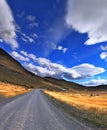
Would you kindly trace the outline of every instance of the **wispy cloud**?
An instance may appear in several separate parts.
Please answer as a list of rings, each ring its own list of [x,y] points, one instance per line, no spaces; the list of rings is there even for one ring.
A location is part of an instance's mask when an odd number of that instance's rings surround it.
[[[18,18],[23,18],[25,14],[25,11],[23,11],[18,14],[17,15]]]
[[[100,58],[103,60],[107,61],[107,46],[101,46],[101,50],[104,51],[100,54]]]
[[[28,15],[26,18],[26,20],[27,20],[31,23],[28,24],[29,28],[31,28],[38,27],[38,23],[36,21],[36,17],[32,15]]]
[[[22,40],[26,39],[25,40],[25,42],[28,42],[33,43],[34,41],[35,40],[31,37],[25,34],[26,33],[21,33],[22,35]]]
[[[25,18],[28,20],[34,22],[36,18],[34,17],[36,16],[30,15],[29,15]]]
[[[13,48],[18,48],[18,44],[16,40],[16,36],[17,38],[16,34],[15,21],[11,10],[9,6],[6,1],[7,0],[0,0],[0,38],[2,39]]]
[[[22,20],[23,20],[24,24],[25,24],[25,28],[29,30],[35,28],[33,27],[38,27],[38,23],[36,21],[36,17],[32,15],[27,15],[27,17],[24,11],[20,13],[16,16],[19,18]],[[32,33],[28,34],[23,32],[19,26],[17,24],[17,29],[18,27],[17,31],[21,40],[26,43],[34,43],[37,41],[35,40],[39,38],[39,37],[36,33],[32,31]]]
[[[39,36],[35,33],[31,33],[33,34],[28,35],[24,33],[20,30],[18,31],[21,36],[20,35],[21,40],[25,42],[26,43],[35,43],[36,40]]]
[[[90,45],[95,44],[101,42],[107,41],[107,1],[105,0],[73,0],[67,0],[67,8],[66,21],[67,25],[72,28],[81,33],[87,33],[89,38],[85,43],[86,45]]]
[[[106,51],[107,51],[107,46],[101,46],[101,50]]]
[[[45,34],[42,34],[44,41],[44,52],[47,52],[44,55],[46,56],[50,54],[54,49],[55,51],[55,46],[52,46],[54,45],[49,43],[53,43],[57,46],[56,47],[60,44],[60,42],[66,38],[71,31],[67,26],[65,22],[65,11],[66,13],[65,5],[66,1],[63,1],[63,2],[60,0],[56,1],[55,1],[51,10],[50,9],[47,15],[49,15],[48,19],[44,22],[44,26],[46,31],[44,32],[46,33],[42,32]]]
[[[90,81],[84,82],[83,81],[82,85],[87,86],[92,86],[105,85],[107,84],[107,80],[105,79],[97,78],[99,79],[91,79]]]
[[[1,44],[3,41],[1,38],[0,40]]]

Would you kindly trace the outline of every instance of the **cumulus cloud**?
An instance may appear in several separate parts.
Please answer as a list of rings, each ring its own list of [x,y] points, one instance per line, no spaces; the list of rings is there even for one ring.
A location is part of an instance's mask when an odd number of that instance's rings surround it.
[[[44,77],[52,77],[58,79],[62,79],[63,77],[62,78],[63,73],[67,72],[65,73],[69,74],[68,73],[70,74],[72,79],[74,79],[78,77],[79,76],[81,76],[74,70],[70,70],[70,71],[66,68],[61,65],[53,63],[49,64],[51,65],[47,64],[46,64],[42,62],[41,65],[42,66],[37,66],[33,64],[29,63],[31,64],[24,64],[25,67],[30,71],[31,71],[39,76]]]
[[[15,21],[13,17],[12,11],[11,10],[9,6],[6,1],[7,0],[0,0],[0,38],[2,39],[7,43],[13,48],[17,48],[18,46],[18,44],[16,40],[16,34]]]
[[[88,64],[85,66],[85,64],[83,65],[78,66],[71,68],[67,68],[61,65],[53,63],[43,63],[43,60],[41,64],[40,62],[38,63],[42,66],[39,66],[39,67],[35,65],[30,63],[31,64],[25,64],[25,67],[30,71],[31,71],[36,74],[42,77],[51,77],[59,79],[65,79],[72,80],[79,79],[83,79],[87,78],[92,77],[95,75],[102,73],[105,71],[103,68],[96,67],[92,65]],[[86,70],[82,71],[84,68],[81,68],[84,66],[85,68],[85,69]]]
[[[65,48],[61,46],[58,46],[58,50],[63,51],[63,53],[67,53],[65,52],[69,49],[67,48]]]
[[[36,56],[33,54],[29,54],[26,52],[22,50],[22,51],[19,52],[26,57],[27,57],[34,60],[35,61],[36,60]]]
[[[51,71],[46,68],[40,67],[41,66],[36,66],[31,63],[27,64],[25,63],[24,65],[26,68],[27,69],[33,73],[41,77],[45,77],[49,76],[53,77],[51,76],[55,74],[55,72]]]
[[[93,77],[95,75],[105,72],[105,69],[101,68],[102,67],[97,67],[93,65],[86,63],[87,64],[83,64],[76,66],[75,66],[71,68],[63,67],[65,66],[55,63],[53,63],[49,60],[45,58],[39,57],[41,58],[37,58],[34,54],[28,54],[27,52],[23,51],[21,51],[21,54],[24,54],[22,55],[33,60],[34,62],[39,64],[39,67],[33,64],[26,64],[25,67],[29,70],[38,75],[43,77],[47,76],[60,79],[70,79],[68,80],[77,79],[84,79],[89,77]],[[43,70],[45,71],[42,71]]]
[[[10,53],[12,57],[13,57],[19,61],[29,61],[29,58],[23,56],[18,53],[19,52],[14,51]]]
[[[107,80],[99,78],[97,79],[92,79],[89,81],[82,83],[82,85],[87,86],[94,86],[103,85],[107,85]]]
[[[81,33],[87,33],[89,38],[85,43],[86,45],[90,45],[95,44],[101,42],[107,41],[107,0],[68,0],[67,3],[67,11],[66,18],[66,22],[69,27],[71,27],[77,31]]]
[[[100,58],[107,61],[107,52],[103,52],[100,54]]]

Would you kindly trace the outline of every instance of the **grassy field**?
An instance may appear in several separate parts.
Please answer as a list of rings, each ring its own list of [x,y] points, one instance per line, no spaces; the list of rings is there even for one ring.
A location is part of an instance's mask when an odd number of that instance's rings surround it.
[[[104,127],[102,126],[107,127],[107,92],[105,91],[92,91],[84,90],[80,91],[72,89],[66,92],[59,92],[46,90],[45,93],[52,97],[58,101],[60,101],[63,105],[66,104],[70,106],[71,106],[76,109],[76,113],[75,111],[71,109],[71,112],[70,109],[68,111],[72,114],[77,116],[86,120],[94,123],[98,125]]]
[[[27,89],[21,86],[15,85],[14,85],[7,83],[0,82],[0,96],[7,98],[16,96],[27,92],[31,91],[31,89]]]

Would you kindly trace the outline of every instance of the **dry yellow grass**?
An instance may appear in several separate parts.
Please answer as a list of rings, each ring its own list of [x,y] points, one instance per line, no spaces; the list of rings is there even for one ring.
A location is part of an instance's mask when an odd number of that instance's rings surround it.
[[[6,97],[6,98],[16,96],[27,92],[31,91],[31,89],[27,89],[21,86],[9,84],[8,83],[0,82],[0,95]]]
[[[72,91],[66,92],[61,92],[49,91],[45,91],[45,93],[46,93],[60,101],[61,101],[70,105],[74,106],[79,109],[81,110],[85,110],[96,111],[103,113],[107,113],[107,92],[90,92],[86,91],[80,92],[73,91],[72,93]]]
[[[71,89],[70,91],[66,92],[51,91],[47,90],[44,91],[48,96],[49,97],[52,99],[55,104],[61,107],[67,112],[70,114],[75,116],[81,119],[85,119],[84,121],[86,120],[92,122],[97,125],[101,127],[102,128],[107,128],[107,92],[105,91],[96,91],[80,90]],[[65,104],[69,104],[67,105],[71,106],[71,109],[65,105]],[[51,98],[52,97],[54,98]]]

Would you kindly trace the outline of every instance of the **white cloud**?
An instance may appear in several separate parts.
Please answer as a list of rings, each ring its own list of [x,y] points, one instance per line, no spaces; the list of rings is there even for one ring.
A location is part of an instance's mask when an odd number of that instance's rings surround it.
[[[58,46],[58,50],[60,50],[64,52],[62,53],[67,53],[65,52],[69,49],[67,48],[63,48],[62,46]]]
[[[21,40],[26,43],[29,41],[23,37],[21,37]]]
[[[29,15],[25,18],[30,22],[28,26],[30,27],[28,28],[38,27],[38,22],[37,24],[35,16],[31,15]]]
[[[31,43],[35,43],[35,39],[38,37],[33,37],[37,34],[33,33],[35,34],[31,34],[31,36],[26,35],[26,34],[21,32],[20,30],[19,32],[21,35],[21,40],[24,40],[22,41],[29,43],[27,42]]]
[[[54,76],[55,72],[51,71],[46,68],[40,67],[41,66],[36,66],[31,63],[27,64],[25,63],[24,65],[26,68],[27,69],[33,73],[39,76],[44,77],[51,76],[51,78],[53,74]]]
[[[82,85],[87,86],[94,86],[103,85],[107,85],[107,80],[98,78],[99,79],[91,79],[90,81],[84,82],[83,81]]]
[[[29,28],[31,28],[38,27],[38,23],[36,22],[31,23],[29,24]]]
[[[39,37],[36,33],[32,33],[31,36],[31,37],[35,39],[35,38],[39,38]]]
[[[59,45],[58,50],[62,50],[63,48],[64,47],[60,46]]]
[[[86,45],[90,45],[95,44],[101,42],[107,41],[107,0],[68,0],[67,5],[67,6],[66,23],[71,27],[77,31],[81,33],[87,33],[89,38],[85,43]]]
[[[3,42],[2,38],[1,40],[0,38],[0,42]]]
[[[56,19],[52,20],[50,21],[52,21],[51,24],[47,24],[45,21],[45,23],[47,27],[46,32],[47,33],[43,34],[43,38],[45,42],[44,45],[44,55],[47,56],[54,50],[57,49],[58,43],[60,42],[67,37],[67,35],[71,32],[71,28],[70,30],[65,23],[65,19],[64,17],[65,11],[64,9],[60,9],[63,11],[60,11],[56,10],[58,11],[58,15]],[[54,45],[50,43],[54,43],[56,45],[52,46]],[[60,15],[60,12],[64,12],[62,13]],[[53,13],[51,12],[50,12],[51,14]],[[59,8],[58,6],[57,8]]]
[[[100,54],[100,58],[104,60],[107,60],[107,52],[103,52]]]
[[[36,16],[30,15],[29,15],[25,18],[28,20],[33,22],[33,20],[34,22],[36,18],[34,17]]]
[[[69,79],[82,79],[90,77],[94,77],[92,76],[105,72],[105,69],[101,68],[102,67],[97,67],[93,65],[86,63],[87,64],[83,64],[76,66],[75,66],[71,68],[67,68],[62,65],[55,63],[53,63],[49,60],[45,58],[39,57],[41,58],[37,58],[34,54],[28,54],[27,52],[23,51],[21,51],[21,55],[22,54],[28,58],[33,59],[35,63],[38,63],[41,67],[41,71],[43,67],[44,71],[45,70],[42,74],[42,70],[40,75],[40,73],[38,73],[39,76],[44,75],[41,77],[45,76],[48,76],[60,79],[64,78]],[[35,71],[32,73],[36,73],[38,72],[36,68],[37,67],[38,69],[38,67],[32,64],[35,69],[32,70],[31,67],[30,68],[28,64],[28,66],[26,65],[25,67],[30,70],[31,69],[31,71]],[[46,75],[45,74],[46,71]]]
[[[22,50],[22,51],[19,52],[24,55],[24,56],[34,60],[35,61],[36,60],[36,56],[33,54],[29,54],[26,52]]]
[[[30,71],[31,71],[39,76],[44,77],[51,77],[59,79],[62,79],[63,72],[64,74],[65,72],[70,74],[72,79],[74,79],[78,77],[79,76],[81,76],[76,72],[74,71],[76,70],[70,70],[70,71],[66,68],[61,65],[55,64],[56,63],[52,63],[49,65],[50,64],[46,64],[42,62],[39,64],[42,66],[34,66],[36,65],[29,63],[31,64],[24,64],[25,67]]]
[[[2,39],[7,43],[13,48],[17,48],[18,46],[18,44],[16,40],[16,34],[15,23],[12,12],[9,6],[6,1],[7,0],[0,0],[0,38]]]
[[[106,51],[107,51],[107,46],[101,46],[101,50]]]
[[[101,53],[100,56],[101,59],[107,61],[107,46],[101,46],[101,50],[105,51]]]
[[[35,43],[36,39],[40,37],[35,33],[33,33],[33,32],[29,34],[26,34],[20,30],[22,29],[17,25],[16,24],[17,28],[17,31],[20,35],[21,40],[25,42],[26,43]],[[25,21],[26,20],[27,20],[27,24],[26,28],[29,28],[30,29],[34,27],[38,27],[38,23],[34,20],[36,19],[35,16],[29,15],[26,17],[25,16],[25,12],[24,11],[19,14],[17,16],[22,19],[23,17]]]
[[[17,17],[22,18],[24,17],[25,13],[25,11],[20,12],[18,15],[17,13]]]
[[[18,53],[19,52],[14,51],[10,53],[11,55],[11,56],[20,61],[29,61],[29,58],[23,56]]]
[[[72,69],[78,72],[81,76],[81,77],[85,77],[83,78],[88,77],[93,77],[95,75],[105,72],[105,70],[103,68],[94,66],[94,65],[86,63],[76,66],[75,65]]]
[[[39,67],[35,65],[30,63],[31,64],[26,64],[25,66],[27,69],[40,76],[45,77],[47,76],[59,79],[65,79],[72,80],[79,79],[83,79],[87,78],[92,77],[95,75],[102,73],[105,71],[103,68],[93,66],[93,65],[88,64],[84,64],[77,66],[76,66],[72,68],[67,68],[59,64],[51,63],[50,62],[46,63],[45,64],[46,60],[44,60],[45,62],[42,61],[41,63],[38,59],[37,61],[39,61],[38,63],[42,66],[40,67],[39,65]],[[85,70],[84,68],[85,66]]]

